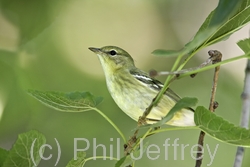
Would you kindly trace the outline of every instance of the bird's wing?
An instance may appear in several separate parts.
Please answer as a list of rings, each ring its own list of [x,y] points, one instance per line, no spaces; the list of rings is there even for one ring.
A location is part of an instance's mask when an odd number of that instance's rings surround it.
[[[146,84],[151,88],[157,91],[159,91],[163,88],[163,84],[159,81],[150,77],[146,72],[136,69],[132,70],[130,72],[131,76],[132,75],[139,81],[144,83],[145,84]],[[172,99],[176,102],[180,100],[181,98],[173,91],[172,91],[169,87],[165,93],[165,95],[166,95]]]

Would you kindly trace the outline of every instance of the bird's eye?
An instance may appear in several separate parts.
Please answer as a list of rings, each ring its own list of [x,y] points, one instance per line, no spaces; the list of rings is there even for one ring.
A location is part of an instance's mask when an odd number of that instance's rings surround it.
[[[113,56],[117,54],[118,53],[114,50],[112,50],[108,53],[111,53],[109,54]]]

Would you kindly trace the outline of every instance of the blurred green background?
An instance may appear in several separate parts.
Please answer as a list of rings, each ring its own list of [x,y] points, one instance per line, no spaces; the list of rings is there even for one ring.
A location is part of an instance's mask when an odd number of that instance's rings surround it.
[[[134,0],[119,1],[113,0],[83,0],[57,1],[45,0],[41,1],[35,0],[0,0],[0,147],[10,149],[18,134],[33,129],[40,131],[46,136],[48,144],[53,145],[53,150],[46,149],[45,157],[53,153],[52,159],[41,161],[40,167],[55,166],[57,149],[54,138],[58,139],[62,151],[62,155],[57,166],[64,167],[73,156],[74,138],[87,138],[91,143],[95,137],[98,144],[104,144],[108,148],[113,143],[116,156],[116,144],[109,138],[119,138],[118,133],[99,115],[93,111],[82,113],[65,113],[53,110],[41,104],[26,93],[26,89],[48,90],[68,92],[73,91],[89,91],[98,96],[103,96],[104,100],[99,107],[123,132],[127,138],[133,134],[133,130],[136,126],[136,122],[132,120],[121,111],[112,100],[107,90],[103,73],[97,57],[86,48],[91,47],[101,47],[107,45],[116,45],[128,51],[133,57],[137,66],[147,72],[151,69],[162,70],[170,70],[175,58],[154,57],[150,53],[157,48],[169,49],[179,49],[192,38],[206,17],[217,5],[218,0],[190,0],[186,1],[176,0],[156,0],[152,1]],[[145,157],[136,163],[136,166],[194,166],[195,162],[190,155],[191,146],[197,143],[199,131],[194,130],[186,131],[172,131],[151,136],[146,140],[151,144],[155,144],[162,148],[160,158],[156,160],[150,160]],[[221,70],[216,98],[220,105],[215,113],[238,125],[240,117],[241,103],[240,95],[243,87],[245,60],[223,66]],[[208,106],[212,81],[213,70],[198,74],[194,79],[187,78],[172,83],[171,88],[182,97],[187,96],[199,98],[199,105]],[[229,40],[205,49],[196,56],[186,67],[192,67],[201,64],[207,57],[207,50],[212,49],[220,50],[224,55],[224,59],[243,54],[234,42],[248,37],[249,26],[232,35]],[[204,144],[209,144],[211,151],[214,151],[216,144],[219,144],[212,166],[233,166],[236,147],[222,143],[206,136]],[[174,149],[170,146],[168,160],[165,161],[163,143],[168,138],[172,139],[168,143],[173,144],[174,139],[179,138],[178,144],[190,144],[185,151],[185,159],[181,160],[181,148],[177,150],[177,160],[173,158]],[[115,161],[105,160],[87,161],[86,166],[114,166]],[[211,162],[207,149],[205,149],[203,167]],[[244,167],[250,166],[250,161],[245,158],[243,163]],[[89,157],[93,155],[92,145],[87,153]],[[123,144],[121,140],[120,154],[123,155]],[[101,155],[103,150],[97,149],[97,155]],[[164,81],[165,77],[158,77],[159,80]],[[249,157],[249,149],[244,157]],[[82,149],[87,145],[81,142]]]

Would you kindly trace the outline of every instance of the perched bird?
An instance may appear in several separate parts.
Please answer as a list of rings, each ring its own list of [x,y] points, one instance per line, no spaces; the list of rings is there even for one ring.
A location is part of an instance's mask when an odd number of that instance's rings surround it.
[[[139,117],[143,115],[144,112],[149,105],[163,86],[161,82],[152,78],[145,72],[139,69],[135,66],[133,58],[124,50],[118,47],[114,46],[106,46],[101,48],[97,48],[89,47],[90,50],[97,54],[102,66],[105,76],[108,89],[113,99],[123,112],[124,112],[134,120],[138,121]],[[180,98],[178,95],[168,88],[166,92],[161,99],[157,105],[151,111],[147,117],[147,123],[150,124],[155,123],[165,117],[170,110]],[[174,117],[169,121],[166,124],[174,126],[195,126],[194,119],[194,114],[192,109],[185,109],[185,108],[175,113]]]

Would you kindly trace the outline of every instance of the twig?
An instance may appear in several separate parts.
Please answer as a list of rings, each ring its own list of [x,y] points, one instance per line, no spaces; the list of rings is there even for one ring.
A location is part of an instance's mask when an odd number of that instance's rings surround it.
[[[124,155],[126,155],[126,156],[130,154],[133,149],[134,145],[137,141],[137,136],[139,132],[139,127],[142,125],[146,124],[146,119],[147,113],[148,113],[151,111],[147,112],[146,111],[148,111],[148,108],[147,108],[145,112],[143,114],[143,116],[139,117],[138,121],[137,128],[134,133],[132,137],[130,137],[130,138],[127,143],[127,144],[124,145]],[[150,103],[151,108],[150,110],[152,109],[153,105],[151,104]],[[153,99],[152,104],[154,100],[155,99]]]
[[[188,72],[197,70],[203,68],[203,67],[208,65],[211,61],[212,63],[212,59],[210,56],[208,59],[197,67],[190,68],[177,71],[171,71],[173,72],[165,71],[161,71],[157,72],[156,70],[151,70],[149,73],[150,76],[152,77],[166,75],[176,75],[183,74]]]
[[[133,148],[133,145],[136,143],[137,139],[137,135],[139,131],[139,129],[136,129],[136,130],[133,135],[131,138],[130,136],[130,138],[127,143],[127,144],[124,145],[124,155],[126,156],[130,154]]]
[[[243,92],[241,96],[242,102],[241,120],[240,126],[241,125],[243,127],[248,129],[249,119],[250,112],[249,114],[250,108],[250,59],[249,61],[248,59],[247,64],[245,71],[245,82]],[[241,167],[244,154],[244,148],[242,147],[238,147],[237,150],[234,163],[234,167]]]
[[[151,111],[154,106],[155,105],[156,105],[163,94],[161,91],[160,91],[152,101],[148,108],[146,108],[146,109],[141,117],[139,117],[138,121],[138,125],[136,126],[140,127],[142,125],[147,124],[146,122],[147,118],[146,118],[147,116]],[[130,136],[130,138],[126,145],[124,145],[124,153],[125,155],[129,155],[132,149],[133,149],[133,145],[135,144],[137,140],[137,136],[139,132],[139,128],[138,127],[131,138]],[[171,80],[170,80],[169,83],[173,81]],[[171,78],[174,79],[175,79],[175,77]],[[150,132],[152,131],[154,130],[150,130]]]
[[[217,66],[215,69],[213,81],[213,84],[211,94],[210,100],[209,109],[211,112],[215,112],[213,111],[218,107],[218,103],[214,101],[215,99],[216,90],[217,86],[218,78],[219,74],[220,66]],[[205,132],[201,131],[199,137],[198,141],[198,145],[199,145],[196,158],[196,162],[195,167],[200,167],[202,163],[203,157],[202,148],[203,150],[203,145],[205,134]],[[221,61],[222,55],[219,51],[215,50],[210,50],[208,53],[212,61],[212,65],[213,64],[217,63]]]
[[[236,61],[244,58],[248,59],[250,57],[250,53],[246,53],[246,54],[239,56],[234,57],[229,59],[224,60],[218,63],[210,65],[207,65],[201,68],[193,70],[194,71],[189,71],[185,73],[177,74],[179,73],[177,72],[182,70],[174,71],[174,73],[178,73],[176,74],[180,76],[176,77],[179,79],[184,77],[189,76],[192,74],[197,73],[211,69],[221,65],[227,64],[231,62],[235,62]],[[157,75],[157,71],[152,71],[151,74],[152,72],[153,76],[156,76]],[[171,73],[168,74],[171,75]]]
[[[138,122],[140,125],[140,122],[146,122],[146,117],[151,111],[154,106],[157,105],[157,104],[160,100],[165,92],[166,92],[168,87],[169,87],[170,82],[173,78],[174,77],[169,75],[166,80],[164,84],[162,89],[161,90],[155,97],[152,101],[148,108],[146,108],[145,112],[144,110],[143,116],[139,118]],[[172,67],[171,71],[175,71],[177,68],[177,67],[181,60],[184,55],[184,53],[181,53],[177,58]]]
[[[212,61],[213,61],[211,55],[205,62],[200,65],[200,66],[188,69],[178,70],[180,71],[164,72],[158,72],[155,70],[151,70],[149,73],[150,76],[153,77],[157,76],[158,75],[174,75],[176,76],[168,77],[161,91],[159,92],[158,93],[147,108],[146,109],[141,117],[139,118],[138,123],[139,126],[144,124],[146,123],[146,119],[147,115],[151,112],[152,108],[158,103],[160,99],[167,89],[167,88],[171,82],[177,78],[180,74],[184,74],[190,72],[198,70],[206,66]],[[177,58],[180,59],[181,57],[181,56]],[[178,61],[175,62],[179,62],[179,59]],[[175,69],[174,67],[173,69]]]

